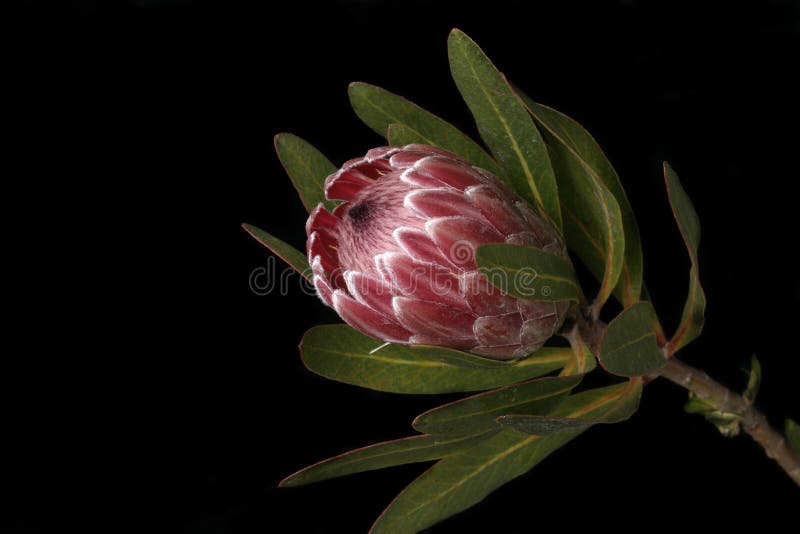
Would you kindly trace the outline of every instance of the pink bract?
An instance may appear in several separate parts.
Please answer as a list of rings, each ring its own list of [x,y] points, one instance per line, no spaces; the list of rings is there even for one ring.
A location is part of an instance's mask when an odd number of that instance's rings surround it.
[[[324,181],[327,199],[345,201],[329,213],[321,204],[311,212],[307,225],[307,251],[319,297],[355,329],[380,340],[411,345],[422,344],[455,348],[498,359],[522,357],[536,351],[560,328],[570,304],[566,301],[552,302],[515,299],[500,292],[479,273],[474,255],[479,246],[490,243],[507,243],[533,247],[566,257],[566,249],[558,233],[523,200],[489,173],[450,153],[427,145],[409,145],[401,148],[383,147],[370,150],[365,157],[349,161]]]

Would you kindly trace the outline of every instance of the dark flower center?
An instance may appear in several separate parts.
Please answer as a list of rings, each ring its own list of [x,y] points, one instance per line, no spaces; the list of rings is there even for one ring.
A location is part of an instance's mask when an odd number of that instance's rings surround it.
[[[375,257],[379,254],[402,251],[393,236],[393,231],[400,227],[424,230],[425,220],[404,207],[404,200],[411,187],[400,180],[400,173],[390,173],[362,189],[352,201],[337,228],[338,245],[337,252],[340,267],[344,270],[356,270],[377,275]]]
[[[352,222],[353,227],[359,230],[362,230],[368,226],[370,220],[373,216],[375,209],[374,203],[367,200],[363,200],[350,208],[347,213]]]

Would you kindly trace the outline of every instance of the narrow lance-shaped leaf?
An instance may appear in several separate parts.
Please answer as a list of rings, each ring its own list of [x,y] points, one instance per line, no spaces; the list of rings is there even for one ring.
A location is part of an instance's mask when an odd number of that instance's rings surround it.
[[[341,454],[305,468],[285,478],[279,485],[284,488],[303,485],[352,474],[394,466],[440,459],[461,449],[470,446],[487,437],[487,435],[464,437],[452,437],[420,435],[375,444]]]
[[[274,143],[277,154],[283,166],[293,183],[307,211],[313,210],[319,203],[323,203],[329,210],[336,206],[333,202],[325,199],[324,190],[324,179],[338,169],[322,153],[307,142],[293,134],[282,133],[275,136]]]
[[[261,229],[245,223],[242,226],[250,235],[297,271],[308,280],[311,280],[311,270],[307,260],[307,256],[292,246]]]
[[[382,343],[358,332],[346,325],[326,325],[313,328],[306,332],[300,346],[303,361],[309,370],[330,379],[382,391],[413,394],[426,394],[485,390],[541,376],[564,366],[571,359],[570,349],[544,347],[529,357],[511,362],[494,360],[451,349],[421,346],[411,347],[392,344],[381,347]]]
[[[700,335],[704,324],[704,316],[706,300],[699,278],[698,250],[700,239],[700,225],[698,217],[690,199],[683,188],[677,176],[670,166],[664,162],[664,174],[671,207],[682,236],[688,250],[691,264],[688,295],[683,310],[681,321],[676,331],[667,346],[670,355],[675,353]]]
[[[541,214],[550,219],[560,231],[562,222],[557,185],[545,144],[532,119],[519,98],[502,75],[475,42],[459,30],[452,30],[448,40],[448,50],[452,75],[459,90],[475,118],[481,136],[502,167],[501,178],[506,179],[518,193],[536,206]]]
[[[476,254],[476,260],[482,274],[496,287],[514,297],[541,301],[582,300],[581,292],[571,263],[568,259],[530,247],[504,244],[488,244],[480,247]]]
[[[615,170],[593,137],[575,120],[556,110],[537,103],[517,89],[518,93],[539,125],[552,152],[567,152],[562,158],[579,160],[582,164],[576,167],[573,163],[574,173],[567,167],[563,173],[553,158],[560,195],[567,239],[576,252],[598,278],[602,281],[603,272],[600,268],[607,262],[607,258],[597,258],[596,255],[605,252],[595,238],[579,224],[582,218],[586,219],[584,203],[591,198],[586,195],[577,197],[565,193],[564,189],[575,189],[580,183],[569,186],[569,182],[579,182],[583,175],[591,181],[599,181],[616,200],[621,217],[625,244],[621,275],[613,294],[627,307],[640,299],[643,283],[643,260],[639,230],[629,201]]]
[[[554,451],[579,435],[582,430],[560,432],[545,436],[531,435],[509,428],[441,460],[405,488],[386,509],[373,526],[372,533],[416,533],[479,502],[498,487],[528,471]],[[566,417],[574,416],[597,417],[607,409],[607,404],[588,402],[587,396],[595,395],[582,393],[571,397],[577,407],[571,412],[561,413]]]
[[[404,129],[413,134],[413,142],[435,146],[457,154],[473,164],[496,174],[500,170],[494,159],[472,139],[444,120],[402,97],[376,86],[360,82],[354,82],[349,87],[349,96],[352,107],[360,119],[381,136],[386,136],[390,125],[395,124],[401,125]]]
[[[528,109],[543,127],[543,135],[547,144],[558,185],[566,239],[570,246],[598,279],[601,283],[593,308],[593,313],[599,316],[599,312],[616,287],[618,297],[627,304],[631,303],[631,293],[640,291],[641,271],[635,288],[631,287],[630,280],[619,283],[621,278],[628,277],[625,252],[626,243],[623,227],[624,221],[619,203],[595,170],[575,147],[565,121],[542,111],[533,101],[525,99]],[[641,268],[641,248],[637,259]],[[545,116],[544,122],[536,114]]]
[[[498,428],[496,417],[510,413],[547,413],[552,409],[574,388],[580,383],[582,376],[570,377],[547,377],[500,388],[463,399],[433,409],[418,416],[413,423],[413,427],[420,432],[439,435],[471,435],[483,433]]]
[[[542,438],[507,429],[479,442],[474,446],[458,452],[441,460],[415,480],[400,493],[376,521],[370,533],[410,534],[416,533],[479,502],[497,488],[528,471],[554,451],[577,436],[580,432],[565,432]]]
[[[656,335],[653,330],[651,316],[654,312],[651,303],[642,301],[629,307],[610,322],[601,340],[599,357],[601,365],[609,372],[622,376],[640,376],[654,372],[666,364],[666,360],[657,344]]]
[[[561,180],[560,187],[562,198],[570,200],[563,205],[565,236],[568,243],[601,282],[599,290],[592,305],[592,313],[596,318],[616,287],[623,270],[624,249],[625,243],[619,206],[609,191],[598,181],[594,181],[586,177],[590,171],[567,151],[556,147],[551,152],[553,162],[559,176],[570,175],[574,177],[575,181]]]
[[[554,433],[587,429],[596,424],[614,424],[628,419],[638,410],[642,389],[642,379],[637,377],[617,385],[589,390],[576,395],[568,396],[550,415],[524,414],[512,414],[499,417],[498,423],[529,434],[534,434],[542,436]]]

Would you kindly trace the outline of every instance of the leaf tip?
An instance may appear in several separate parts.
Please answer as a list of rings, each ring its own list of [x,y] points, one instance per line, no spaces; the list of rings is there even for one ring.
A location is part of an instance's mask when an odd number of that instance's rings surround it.
[[[351,93],[356,90],[360,88],[368,85],[367,83],[359,81],[353,81],[348,84],[348,92]]]
[[[285,132],[279,132],[273,136],[273,145],[275,149],[280,157],[280,145],[282,141],[292,136],[292,134]]]
[[[351,100],[357,96],[361,94],[367,93],[367,97],[370,91],[380,91],[387,92],[375,84],[362,81],[353,81],[348,84],[348,95]]]
[[[304,349],[307,342],[309,338],[315,334],[317,330],[324,327],[324,325],[317,325],[306,330],[303,334],[298,345],[298,349],[301,357],[301,361],[306,369],[313,373],[318,374],[310,366],[307,360],[307,355]]]
[[[248,223],[242,222],[241,227],[251,236],[256,239],[258,239],[255,234],[258,230],[255,226]]]
[[[454,51],[454,47],[459,45],[464,42],[473,42],[466,33],[458,28],[453,28],[450,32],[447,39],[448,47],[451,53],[455,52]]]
[[[296,478],[297,473],[294,473],[284,478],[278,483],[277,487],[282,488],[291,487],[296,486]]]

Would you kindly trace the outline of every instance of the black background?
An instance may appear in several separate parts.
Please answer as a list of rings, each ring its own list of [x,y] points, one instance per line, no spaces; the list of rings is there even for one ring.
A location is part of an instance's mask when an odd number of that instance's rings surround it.
[[[239,228],[242,221],[256,224],[302,248],[305,214],[271,147],[278,131],[296,132],[339,163],[382,143],[350,112],[346,84],[360,79],[393,89],[474,134],[474,126],[448,74],[445,45],[449,28],[460,27],[475,39],[512,80],[538,100],[572,115],[592,131],[619,171],[641,225],[648,283],[668,331],[676,326],[686,289],[688,261],[666,201],[659,163],[666,158],[680,174],[702,220],[701,274],[709,301],[705,334],[682,356],[729,384],[742,388],[749,356],[757,351],[765,371],[760,405],[777,426],[787,416],[800,417],[796,387],[800,293],[796,259],[797,237],[800,4],[789,0],[742,3],[565,2],[427,3],[423,2],[329,1],[325,7],[299,2],[251,11],[175,2],[140,1],[112,9],[86,5],[48,10],[21,5],[3,11],[5,130],[10,133],[2,184],[5,346],[0,370],[3,428],[1,528],[10,532],[64,531],[67,527],[114,532],[364,532],[390,499],[424,467],[406,466],[293,489],[275,488],[280,478],[311,462],[367,443],[408,435],[412,416],[453,397],[386,395],[324,380],[303,369],[296,348],[304,329],[337,317],[294,285],[288,295],[256,296],[247,278],[271,256]],[[800,493],[747,437],[727,441],[699,417],[683,414],[684,392],[658,381],[648,387],[639,413],[626,424],[593,429],[474,508],[433,528],[432,532],[528,532],[545,528],[602,526],[624,531],[659,525],[731,527],[747,517],[787,519]]]

